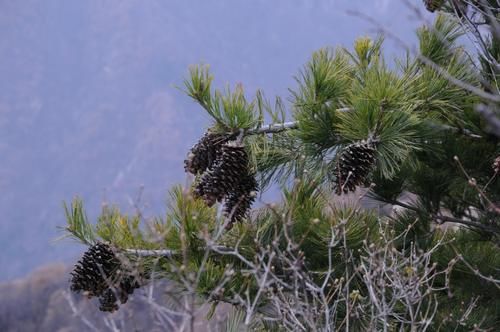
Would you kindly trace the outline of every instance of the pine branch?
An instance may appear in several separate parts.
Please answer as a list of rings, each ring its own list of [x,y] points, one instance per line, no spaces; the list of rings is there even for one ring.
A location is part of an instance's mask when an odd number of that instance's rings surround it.
[[[245,132],[245,135],[265,134],[272,133],[270,134],[279,133],[288,130],[294,129],[298,129],[299,121],[291,121],[289,122],[279,123],[275,123],[269,124],[252,129]],[[350,108],[339,108],[335,110],[338,112],[347,112],[353,110]]]
[[[467,226],[485,231],[491,234],[499,233],[498,232],[498,230],[494,228],[477,222],[471,221],[466,220],[453,217],[446,216],[440,215],[433,215],[433,218],[439,223],[448,222],[452,222],[460,224]]]
[[[270,133],[272,134],[282,132],[288,130],[294,129],[298,129],[299,121],[292,121],[288,122],[278,123],[273,123],[265,125],[246,131],[244,135],[266,134]],[[335,110],[338,112],[347,112],[353,110],[350,108],[339,108]]]
[[[154,257],[158,256],[171,257],[176,254],[176,251],[168,249],[153,250],[137,249],[126,249],[125,251],[130,254],[137,255],[135,256],[142,257]]]
[[[292,122],[287,122],[276,124],[270,124],[260,127],[249,130],[244,134],[248,135],[260,134],[269,133],[277,133],[288,130],[293,129],[297,129],[298,127],[298,121],[290,121]]]
[[[276,123],[269,124],[262,126],[246,131],[244,135],[248,136],[258,134],[270,134],[279,133],[287,130],[298,129],[299,125],[299,121],[292,121],[288,122],[280,123],[274,124]],[[483,136],[475,134],[471,131],[467,129],[461,129],[457,128],[447,125],[437,125],[435,126],[445,130],[450,130],[461,133],[472,138],[480,139]],[[353,110],[349,108],[340,108],[336,110],[339,112],[345,112]]]
[[[169,258],[177,254],[179,252],[174,250],[168,249],[152,249],[148,250],[144,249],[124,249],[127,253],[135,255],[139,257],[161,257],[161,256]],[[230,251],[231,249],[225,246],[211,246],[213,247],[208,247],[204,249],[213,249],[222,252]]]
[[[475,134],[471,131],[468,129],[464,128],[462,129],[442,124],[444,125],[436,125],[435,127],[439,129],[447,130],[451,130],[452,131],[472,138],[479,139],[483,138],[481,135]]]

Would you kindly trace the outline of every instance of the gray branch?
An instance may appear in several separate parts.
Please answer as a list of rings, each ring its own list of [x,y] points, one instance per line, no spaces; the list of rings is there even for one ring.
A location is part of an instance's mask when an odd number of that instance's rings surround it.
[[[244,134],[249,135],[260,134],[269,133],[278,133],[286,130],[293,129],[297,129],[298,127],[298,121],[290,121],[292,122],[287,122],[275,124],[271,124],[249,130]]]
[[[161,257],[161,256],[169,258],[178,253],[176,250],[168,249],[153,249],[149,250],[145,249],[125,249],[125,252],[139,257]],[[214,246],[209,248],[222,252],[226,252],[233,249],[223,246]]]
[[[168,249],[155,250],[135,249],[126,249],[125,251],[130,254],[132,254],[141,257],[150,257],[152,256],[157,257],[161,256],[168,257],[172,257],[176,252],[176,251]]]
[[[279,133],[288,130],[294,129],[298,129],[299,121],[290,121],[281,123],[269,124],[259,127],[248,130],[244,132],[244,136],[259,134],[270,134]],[[450,130],[461,133],[472,138],[482,138],[482,136],[475,134],[467,129],[461,129],[457,128],[447,125],[435,125],[444,130]],[[350,108],[340,108],[336,111],[343,112],[347,112],[353,110]],[[495,123],[492,124],[495,125]]]
[[[249,130],[245,132],[245,135],[263,134],[272,133],[277,133],[288,130],[293,129],[297,129],[298,127],[298,121],[289,121],[291,122],[286,122],[266,125],[252,129]],[[347,108],[338,108],[340,109],[336,109],[336,111],[341,112],[346,112],[351,110],[353,109]]]

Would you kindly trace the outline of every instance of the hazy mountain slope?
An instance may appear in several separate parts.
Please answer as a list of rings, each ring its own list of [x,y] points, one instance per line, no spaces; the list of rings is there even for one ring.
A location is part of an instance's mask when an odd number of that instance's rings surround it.
[[[185,153],[204,129],[206,118],[174,85],[180,86],[190,63],[210,63],[219,84],[242,82],[250,94],[262,87],[270,97],[277,93],[288,97],[287,88],[294,85],[293,76],[314,50],[325,45],[349,45],[356,36],[369,33],[372,29],[359,19],[345,14],[347,8],[356,8],[379,19],[404,37],[409,36],[416,22],[408,22],[405,7],[401,1],[308,1],[256,1],[173,1],[91,0],[85,1],[27,0],[0,2],[0,186],[2,193],[0,200],[0,240],[4,245],[0,255],[0,279],[16,277],[45,262],[72,259],[81,248],[72,244],[51,242],[58,234],[55,226],[64,224],[61,202],[81,195],[89,208],[90,217],[95,216],[103,199],[131,208],[128,201],[136,196],[142,183],[145,187],[144,198],[150,214],[161,212],[167,188],[175,183],[184,181],[182,162]]]
[[[161,320],[153,305],[149,304],[147,298],[149,290],[147,286],[135,291],[128,301],[120,306],[119,310],[113,313],[103,313],[98,310],[99,303],[96,299],[89,300],[81,295],[71,293],[68,288],[68,272],[63,265],[48,265],[21,279],[0,284],[0,332],[46,332],[117,331],[129,332],[142,331],[167,331],[172,330],[172,326]],[[166,283],[157,281],[154,285],[153,298],[156,304],[162,307],[166,307],[169,297],[164,294]],[[221,304],[209,324],[213,330],[220,330],[224,323],[228,310],[227,306]],[[207,307],[200,307],[194,325],[196,331],[203,332],[207,330]],[[169,315],[169,321],[174,323],[179,321],[175,315]]]

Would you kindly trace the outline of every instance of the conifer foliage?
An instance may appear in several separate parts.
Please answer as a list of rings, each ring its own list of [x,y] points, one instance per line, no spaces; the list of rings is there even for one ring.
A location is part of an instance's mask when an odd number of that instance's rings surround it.
[[[187,188],[173,187],[165,216],[146,220],[140,211],[128,217],[116,208],[105,207],[96,224],[87,221],[81,201],[76,199],[66,211],[69,235],[90,246],[72,273],[71,290],[99,297],[101,310],[115,311],[134,289],[158,278],[167,278],[178,288],[168,293],[174,304],[165,311],[152,304],[166,330],[184,329],[193,322],[199,298],[212,304],[214,310],[221,301],[235,309],[227,323],[235,330],[342,331],[496,331],[500,323],[500,93],[498,69],[500,31],[475,34],[468,24],[499,26],[498,16],[487,14],[500,12],[500,5],[493,1],[468,1],[466,10],[453,7],[461,1],[424,1],[429,10],[437,12],[434,24],[417,29],[419,55],[408,55],[389,66],[383,58],[383,38],[358,38],[352,50],[323,48],[314,53],[296,77],[296,86],[291,91],[289,112],[279,97],[273,105],[260,91],[249,101],[241,85],[221,91],[212,87],[213,78],[206,66],[191,67],[184,91],[211,117],[210,128],[190,150],[184,164],[193,181]],[[268,204],[254,206],[257,190],[264,191],[270,183],[280,188],[281,196]],[[479,54],[472,54],[458,43],[461,35],[482,39]],[[362,198],[350,193],[361,187]]]

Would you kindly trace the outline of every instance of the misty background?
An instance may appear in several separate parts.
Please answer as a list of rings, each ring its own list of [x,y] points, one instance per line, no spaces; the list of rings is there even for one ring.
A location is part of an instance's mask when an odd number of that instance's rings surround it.
[[[361,19],[347,14],[346,9],[358,10],[381,22],[385,27],[411,43],[416,41],[414,30],[420,24],[403,0],[212,0],[85,0],[25,0],[21,1],[0,1],[0,191],[0,282],[17,278],[48,263],[61,262],[69,265],[75,262],[84,247],[68,240],[53,241],[63,234],[57,227],[65,225],[62,202],[82,197],[91,221],[97,216],[104,201],[118,205],[123,211],[133,211],[133,202],[142,190],[141,205],[146,216],[159,215],[165,210],[168,189],[174,184],[187,182],[182,162],[188,150],[209,125],[210,121],[203,111],[180,90],[191,64],[208,63],[215,78],[215,86],[221,88],[228,84],[242,83],[249,99],[261,88],[269,99],[277,95],[288,98],[288,89],[296,86],[293,78],[314,51],[323,46],[351,46],[356,37],[375,34],[374,27]],[[388,39],[383,50],[389,56],[405,52]],[[407,1],[422,8],[420,0]]]

